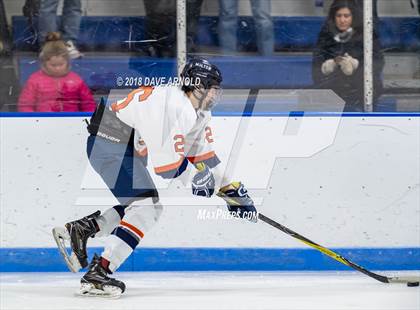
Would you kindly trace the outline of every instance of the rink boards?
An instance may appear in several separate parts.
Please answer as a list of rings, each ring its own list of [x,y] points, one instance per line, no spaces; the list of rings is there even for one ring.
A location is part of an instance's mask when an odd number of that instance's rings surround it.
[[[314,114],[305,116],[278,114],[244,118],[225,115],[214,116],[212,124],[217,154],[232,170],[235,178],[244,182],[256,202],[258,210],[318,243],[336,250],[358,263],[372,269],[420,269],[420,117],[414,114],[354,115]],[[1,220],[0,271],[58,271],[66,270],[59,257],[50,234],[51,228],[98,209],[102,210],[117,203],[87,162],[85,150],[86,131],[83,116],[65,115],[58,117],[19,117],[0,117],[1,149]],[[189,187],[179,183],[169,183],[155,177],[166,210],[157,226],[142,241],[141,246],[124,266],[122,270],[334,270],[346,268],[280,232],[262,223],[254,224],[243,221],[211,217],[213,211],[224,210],[223,202],[217,198],[203,199],[191,196]],[[91,240],[90,246],[101,247],[103,240]]]

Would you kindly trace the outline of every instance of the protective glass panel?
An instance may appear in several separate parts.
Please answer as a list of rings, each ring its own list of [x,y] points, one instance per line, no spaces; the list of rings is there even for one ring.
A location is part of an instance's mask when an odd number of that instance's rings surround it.
[[[365,79],[373,81],[367,91],[372,96],[373,112],[394,112],[419,111],[420,81],[420,21],[418,0],[372,0],[373,26],[372,70],[366,73],[363,38],[370,33],[363,26],[363,0],[186,0],[185,38],[178,46],[177,37],[177,4],[184,1],[168,0],[118,1],[77,0],[53,1],[21,0],[1,0],[0,5],[0,71],[0,111],[43,112],[63,112],[91,111],[100,98],[108,96],[111,89],[134,88],[143,85],[157,85],[177,76],[177,57],[183,58],[176,47],[186,47],[187,57],[198,56],[205,57],[218,66],[223,74],[223,89],[228,90],[256,90],[331,89],[346,102],[344,111],[365,111]],[[61,32],[62,44],[42,50],[47,33],[54,30]],[[288,112],[294,104],[278,104],[278,111]],[[331,111],[335,108],[321,105],[319,111]],[[64,61],[59,52],[68,51]],[[64,80],[59,76],[72,72]],[[71,82],[70,88],[63,81]],[[55,80],[62,81],[55,86]]]

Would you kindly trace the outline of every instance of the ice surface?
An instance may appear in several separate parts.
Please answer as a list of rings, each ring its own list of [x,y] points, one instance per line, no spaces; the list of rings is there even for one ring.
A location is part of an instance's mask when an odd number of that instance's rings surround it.
[[[369,310],[373,309],[390,310],[420,310],[420,288],[409,288],[403,284],[383,284],[361,274],[352,272],[313,272],[309,273],[261,272],[182,272],[148,273],[122,272],[114,275],[126,283],[127,290],[120,299],[115,300],[91,297],[82,297],[74,295],[79,285],[79,279],[82,274],[60,273],[0,273],[0,309],[93,309],[97,310],[114,309],[248,309],[272,309],[303,310],[308,309],[330,310]],[[418,272],[381,272],[386,275],[418,275]]]

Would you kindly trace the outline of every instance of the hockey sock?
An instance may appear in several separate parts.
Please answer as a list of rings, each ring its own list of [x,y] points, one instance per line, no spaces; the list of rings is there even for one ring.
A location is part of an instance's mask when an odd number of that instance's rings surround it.
[[[123,218],[125,214],[125,209],[128,207],[125,205],[117,205],[112,208],[115,209],[115,211],[117,211],[120,217],[121,220]]]
[[[159,218],[162,211],[162,206],[158,203],[153,203],[152,199],[148,199],[137,203],[140,205],[132,205],[128,208],[126,210],[124,218],[114,230],[107,240],[105,248],[101,256],[110,262],[109,269],[113,272],[129,257],[144,236],[144,233],[150,230],[155,225]]]
[[[118,225],[121,220],[121,214],[123,214],[124,210],[123,206],[116,206],[107,210],[101,215],[96,219],[96,221],[99,227],[99,231],[96,233],[95,237],[105,237],[111,234],[111,233]]]
[[[101,266],[105,269],[108,274],[112,274],[112,273],[109,268],[110,262],[106,259],[102,257],[101,256],[100,262]]]

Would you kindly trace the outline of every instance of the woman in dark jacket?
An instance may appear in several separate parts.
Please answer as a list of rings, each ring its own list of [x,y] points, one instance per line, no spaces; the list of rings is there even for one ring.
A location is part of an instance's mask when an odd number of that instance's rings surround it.
[[[313,54],[313,79],[316,87],[327,89],[331,89],[346,102],[345,111],[363,111],[364,101],[364,63],[363,56],[364,52],[363,33],[363,22],[359,12],[354,5],[354,1],[348,0],[336,0],[331,6],[327,19],[320,32],[318,39],[316,48]],[[381,75],[384,63],[379,40],[374,32],[373,49],[373,69],[374,91],[374,101],[380,94],[382,90],[382,86]]]

